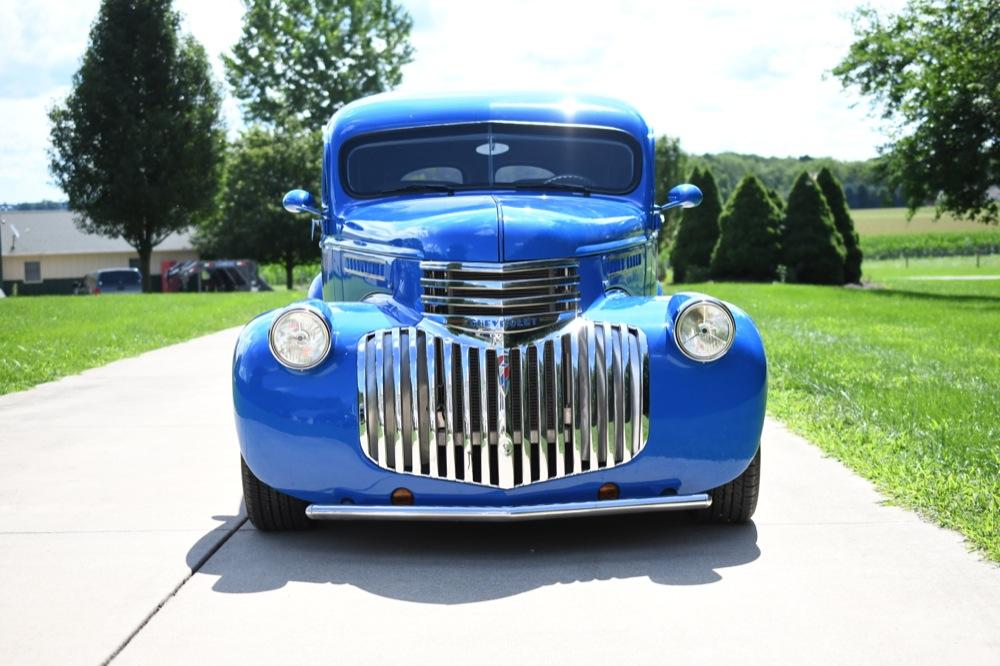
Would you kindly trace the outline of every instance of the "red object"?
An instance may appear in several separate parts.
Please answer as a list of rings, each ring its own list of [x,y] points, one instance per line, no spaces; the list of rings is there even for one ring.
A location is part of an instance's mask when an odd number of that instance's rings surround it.
[[[101,294],[101,290],[100,287],[95,287],[92,293],[94,294],[92,295],[99,295]]]
[[[179,285],[178,281],[168,279],[167,275],[170,268],[176,264],[177,262],[173,260],[163,260],[161,263],[161,269],[160,273],[161,277],[161,288],[163,292],[168,292],[179,291]]]

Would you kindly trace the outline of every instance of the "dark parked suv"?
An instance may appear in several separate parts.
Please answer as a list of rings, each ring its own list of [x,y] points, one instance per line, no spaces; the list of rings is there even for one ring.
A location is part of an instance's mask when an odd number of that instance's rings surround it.
[[[88,273],[75,287],[75,294],[133,294],[142,292],[142,273],[136,268],[109,268]]]

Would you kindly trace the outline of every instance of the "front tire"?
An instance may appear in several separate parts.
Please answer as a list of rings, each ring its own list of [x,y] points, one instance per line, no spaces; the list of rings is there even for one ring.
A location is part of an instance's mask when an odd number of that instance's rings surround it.
[[[241,456],[241,466],[244,501],[249,519],[256,529],[263,531],[281,531],[304,530],[312,528],[315,524],[304,514],[308,503],[283,493],[269,486],[256,477]]]
[[[698,512],[699,519],[704,522],[715,523],[744,523],[750,520],[755,511],[759,494],[760,480],[760,446],[747,468],[740,476],[721,486],[709,491],[713,504],[708,508]]]

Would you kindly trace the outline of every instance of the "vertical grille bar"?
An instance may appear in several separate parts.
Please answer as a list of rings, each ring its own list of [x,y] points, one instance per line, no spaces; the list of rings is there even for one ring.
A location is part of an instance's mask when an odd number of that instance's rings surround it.
[[[648,417],[649,411],[649,358],[647,342],[645,335],[640,334],[639,330],[635,329],[636,331],[641,361],[641,380],[640,385],[641,400],[640,421],[642,425],[642,430],[640,444],[640,448],[648,441],[649,423]]]
[[[578,330],[570,333],[570,361],[571,367],[570,374],[572,402],[570,406],[573,425],[571,453],[573,457],[572,473],[580,473],[582,469],[582,462],[583,448],[581,422],[581,385],[583,378],[588,374],[580,369],[584,367],[580,357],[581,351],[585,346],[580,344],[580,336],[585,335],[586,327],[582,327]]]
[[[642,446],[643,441],[642,426],[643,413],[642,406],[642,396],[640,386],[642,379],[641,362],[639,350],[637,336],[629,335],[630,359],[629,365],[632,390],[632,437],[630,443],[630,451],[632,458],[638,453]]]
[[[377,461],[384,466],[389,466],[386,448],[386,441],[389,434],[386,422],[386,415],[384,407],[386,398],[384,382],[385,376],[385,368],[383,348],[384,342],[384,336],[380,334],[375,336],[375,349],[376,367],[374,372],[377,386],[377,412],[379,419],[379,435],[377,443]]]
[[[461,437],[456,440],[457,451],[456,456],[456,470],[459,479],[472,479],[471,458],[472,454],[471,439],[471,431],[470,394],[472,388],[469,384],[471,375],[469,367],[469,348],[463,345],[456,344],[455,346],[459,361],[456,366],[456,375],[454,379],[456,394],[456,404],[460,406],[461,412],[456,424],[456,428],[461,430]]]
[[[617,324],[582,321],[563,332],[509,350],[475,342],[461,344],[414,326],[368,333],[358,341],[357,373],[359,434],[362,451],[378,465],[393,471],[507,488],[626,463],[641,451],[648,437],[649,367],[647,340],[641,330]]]
[[[588,321],[580,330],[579,353],[579,375],[580,393],[578,423],[581,435],[579,448],[582,470],[589,471],[592,447],[592,437],[593,433],[591,428],[592,414],[592,381],[591,364],[593,357],[593,327]]]
[[[463,347],[464,371],[462,381],[463,385],[466,389],[464,397],[466,407],[465,412],[466,421],[469,425],[466,429],[467,465],[466,477],[478,483],[482,482],[481,431],[483,416],[480,395],[485,388],[481,382],[480,371],[480,361],[477,348],[470,347]]]
[[[633,387],[631,381],[631,336],[626,328],[621,330],[621,349],[622,353],[621,364],[621,369],[623,389],[623,410],[624,414],[623,447],[623,462],[629,461],[634,453],[632,448],[634,425],[635,421],[632,406]]]
[[[453,480],[457,478],[455,467],[454,445],[455,433],[455,413],[453,377],[453,368],[452,347],[450,343],[444,342],[442,346],[443,350],[443,373],[445,385],[445,391],[446,411],[445,415],[446,427],[446,432],[444,452],[445,458],[446,478]]]
[[[548,460],[547,433],[547,421],[545,391],[545,343],[535,343],[535,365],[533,369],[535,373],[535,386],[537,394],[535,406],[536,410],[536,421],[537,443],[533,442],[532,451],[532,480],[541,480],[547,478]]]
[[[427,396],[428,414],[430,422],[430,429],[427,454],[429,473],[434,476],[440,476],[438,457],[439,439],[438,434],[440,425],[438,415],[441,407],[437,400],[438,391],[437,382],[438,367],[436,361],[436,347],[435,340],[430,339],[425,334],[424,339],[424,354],[427,371]]]
[[[605,437],[606,447],[606,453],[605,466],[611,466],[615,460],[615,434],[616,426],[614,404],[615,406],[615,397],[614,392],[615,388],[613,372],[614,342],[613,331],[611,325],[603,324],[603,331],[605,346],[604,364],[606,393],[604,407],[607,416]]]
[[[392,399],[393,417],[395,429],[393,440],[393,460],[396,471],[405,471],[405,461],[404,446],[402,434],[402,401],[403,393],[401,365],[402,361],[402,354],[401,333],[400,329],[393,329],[391,337],[392,351],[392,378],[393,382]]]
[[[608,437],[608,426],[607,373],[610,368],[606,368],[607,340],[606,331],[603,325],[599,325],[595,330],[596,350],[593,365],[593,373],[595,378],[594,409],[597,417],[596,430],[596,436],[598,444],[597,451],[597,466],[603,468],[607,461]]]
[[[478,358],[479,380],[480,391],[478,395],[474,394],[472,398],[479,401],[480,409],[479,450],[481,477],[483,483],[489,483],[492,474],[490,465],[489,444],[489,395],[490,391],[489,384],[491,379],[494,384],[496,380],[495,371],[491,377],[487,377],[487,353],[485,348],[473,348]]]
[[[419,388],[417,379],[418,369],[417,342],[417,332],[415,328],[407,328],[401,344],[404,357],[400,364],[407,390],[403,407],[404,429],[404,449],[408,471],[420,472],[422,466],[421,449],[419,442],[419,416],[418,412]]]
[[[558,449],[557,436],[559,409],[557,389],[558,377],[556,369],[555,340],[544,342],[545,356],[544,368],[545,372],[544,411],[546,418],[546,457],[547,471],[546,478],[552,478],[562,475],[560,468],[562,463],[561,454]]]
[[[533,367],[529,347],[526,345],[520,348],[520,374],[521,382],[520,387],[522,399],[520,408],[522,424],[522,484],[531,483],[531,473],[532,423],[533,419],[532,412],[534,402],[531,393],[533,385],[531,378],[533,374]]]
[[[429,441],[431,434],[431,423],[428,410],[428,391],[426,345],[426,335],[414,328],[410,328],[411,383],[413,387],[413,422],[416,433],[414,440],[414,469],[423,474],[429,474]]]
[[[497,369],[498,412],[497,417],[497,453],[499,478],[498,482],[501,487],[508,488],[516,485],[515,474],[515,467],[519,464],[519,460],[514,462],[515,450],[512,439],[512,407],[513,379],[512,350],[496,349]],[[509,459],[514,464],[506,464]]]
[[[378,391],[376,383],[376,371],[375,335],[369,335],[365,340],[365,382],[366,400],[365,421],[368,432],[368,450],[370,457],[378,457],[378,441],[383,437],[380,428],[380,422],[378,400]]]
[[[555,461],[555,476],[563,476],[566,472],[566,446],[563,408],[565,403],[564,391],[565,387],[563,372],[563,350],[561,337],[557,337],[552,340],[553,350],[553,413],[555,441]]]
[[[408,414],[410,410],[410,390],[408,384],[410,380],[410,350],[405,329],[396,329],[392,333],[393,381],[396,388],[396,442],[395,451],[397,472],[407,472],[411,470],[413,462],[410,458],[410,437],[411,431],[407,424]]]
[[[612,332],[613,347],[612,370],[612,376],[614,392],[614,441],[615,451],[614,460],[616,464],[623,462],[624,454],[624,398],[622,332],[620,327],[613,327]]]

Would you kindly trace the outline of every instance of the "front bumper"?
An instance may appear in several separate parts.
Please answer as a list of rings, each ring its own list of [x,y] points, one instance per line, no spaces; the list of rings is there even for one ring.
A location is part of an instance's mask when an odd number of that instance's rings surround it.
[[[568,503],[518,506],[389,506],[327,505],[314,504],[307,507],[306,516],[316,520],[360,520],[381,519],[392,520],[506,522],[621,514],[704,509],[711,507],[712,499],[707,493],[693,495],[611,500],[572,502]]]

